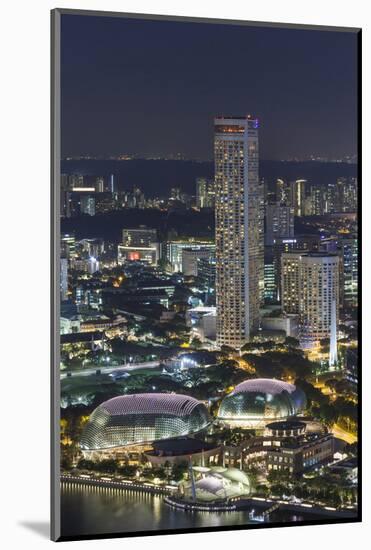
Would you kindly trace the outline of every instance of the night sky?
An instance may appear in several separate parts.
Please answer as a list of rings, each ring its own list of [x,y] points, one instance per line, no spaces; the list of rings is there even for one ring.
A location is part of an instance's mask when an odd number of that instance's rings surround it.
[[[252,113],[260,118],[260,158],[282,160],[295,157],[302,158],[312,154],[338,158],[356,153],[357,59],[357,33],[267,28],[201,23],[168,22],[62,14],[62,156],[91,154],[106,155],[122,153],[165,156],[179,152],[190,158],[211,159],[213,144],[212,125],[214,115],[241,115]]]

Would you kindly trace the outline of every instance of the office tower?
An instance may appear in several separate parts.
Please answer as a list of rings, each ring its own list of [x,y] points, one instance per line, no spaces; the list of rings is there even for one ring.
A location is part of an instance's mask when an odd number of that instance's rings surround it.
[[[290,203],[294,210],[294,216],[302,216],[304,213],[304,203],[306,195],[306,180],[302,179],[300,179],[290,182]]]
[[[95,257],[91,256],[87,261],[88,262],[87,269],[88,273],[93,274],[98,271],[99,271],[99,262]]]
[[[278,178],[276,181],[276,201],[281,204],[288,204],[290,200],[290,196],[289,189],[285,180]]]
[[[181,201],[181,189],[178,187],[172,187],[170,191],[170,199],[174,200]]]
[[[84,179],[84,176],[80,175],[73,174],[69,177],[70,181],[70,184],[71,190],[80,189],[86,187],[86,183]]]
[[[184,248],[182,251],[182,271],[185,276],[191,276],[198,277],[198,259],[208,259],[213,256],[215,256],[215,245],[211,245],[205,247],[195,246],[188,248]]]
[[[215,256],[207,258],[199,258],[198,260],[197,275],[200,281],[205,287],[205,305],[211,306],[215,306],[215,290],[216,268],[216,261]]]
[[[265,251],[264,262],[264,299],[265,303],[275,303],[278,299],[279,291],[279,287],[277,278],[277,274],[276,259],[271,247],[267,247]]]
[[[122,229],[122,245],[129,247],[142,247],[148,246],[152,243],[158,241],[157,234],[157,230],[152,228],[148,228],[144,225],[140,225],[138,228]]]
[[[70,217],[70,182],[68,174],[61,174],[60,185],[60,217]]]
[[[143,261],[152,265],[156,265],[160,257],[160,244],[158,240],[157,230],[142,225],[137,228],[123,229],[122,234],[122,243],[118,247],[118,263],[121,264],[127,261]]]
[[[61,301],[64,301],[68,299],[68,262],[67,258],[61,256],[60,261],[60,297]]]
[[[316,253],[295,253],[282,253],[282,306],[285,313],[299,313],[300,323],[300,341],[303,348],[312,348],[319,344],[321,339],[328,338],[337,330],[338,324],[339,296],[339,258],[336,254]],[[331,351],[334,353],[334,346]]]
[[[259,189],[258,164],[259,157],[258,146],[258,121],[249,115],[245,117],[215,118],[214,133],[216,212],[216,293],[217,315],[217,342],[219,346],[224,345],[240,348],[249,340],[251,334],[259,328],[259,283],[261,271],[260,266],[259,201],[260,196]]]
[[[95,216],[95,198],[89,195],[85,195],[80,197],[80,208],[81,214],[87,214],[85,215]]]
[[[186,240],[171,240],[167,242],[166,253],[166,259],[173,273],[178,272],[182,272],[183,268],[183,250],[191,248],[200,250],[204,249],[208,250],[215,248],[215,245],[209,241],[205,241],[192,239]]]
[[[61,255],[69,260],[73,260],[77,256],[76,251],[76,246],[75,235],[73,234],[62,234],[61,237]]]
[[[310,191],[311,215],[316,215],[320,216],[324,214],[326,210],[326,205],[325,188],[320,185],[312,185]]]
[[[94,257],[99,258],[101,257],[105,250],[105,243],[103,239],[97,238],[95,239],[83,239],[78,242],[78,244],[82,252]]]
[[[348,179],[348,184],[345,193],[345,203],[348,209],[344,211],[353,212],[357,212],[358,204],[358,183],[357,178],[353,177]]]
[[[109,191],[114,194],[116,186],[115,183],[115,178],[113,174],[110,174],[109,178],[109,182],[108,191]]]
[[[325,212],[328,213],[332,213],[337,212],[339,211],[338,196],[338,192],[336,183],[334,183],[330,182],[327,186],[326,193],[325,208]]]
[[[104,178],[102,177],[97,177],[95,180],[95,189],[97,193],[102,193],[105,191],[105,187]]]
[[[196,179],[196,204],[197,208],[213,208],[215,205],[215,195],[214,180],[210,178],[203,177]]]
[[[343,177],[337,179],[337,185],[339,205],[339,212],[357,212],[357,178],[347,178]]]
[[[144,194],[139,187],[135,187],[133,188],[132,201],[132,207],[135,208],[144,208],[145,206],[145,196]]]
[[[273,245],[276,239],[290,239],[294,237],[294,209],[289,206],[285,206],[279,203],[269,204],[266,206],[265,225],[265,245]]]
[[[340,280],[343,302],[344,307],[356,307],[358,302],[358,241],[356,237],[349,237],[351,238],[344,237],[339,242],[339,246],[341,253],[341,271]]]

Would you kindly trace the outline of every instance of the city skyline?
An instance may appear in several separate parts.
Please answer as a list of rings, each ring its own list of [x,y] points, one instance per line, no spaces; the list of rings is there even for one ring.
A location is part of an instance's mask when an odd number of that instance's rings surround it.
[[[214,117],[230,113],[244,115],[249,108],[261,121],[262,158],[277,160],[317,157],[336,159],[356,156],[357,36],[355,32],[332,32],[318,30],[252,27],[236,25],[161,21],[73,15],[65,15],[62,20],[62,156],[135,154],[159,157],[183,155],[187,158],[212,159],[212,122]],[[137,32],[146,38],[135,44]],[[247,54],[246,71],[241,61]],[[228,58],[228,72],[224,70]]]

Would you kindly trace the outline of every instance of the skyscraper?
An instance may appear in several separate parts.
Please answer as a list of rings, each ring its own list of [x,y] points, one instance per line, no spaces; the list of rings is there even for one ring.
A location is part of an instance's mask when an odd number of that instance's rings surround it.
[[[60,261],[60,293],[61,301],[64,301],[68,299],[68,262],[67,258],[61,256]]]
[[[228,345],[239,349],[248,340],[251,334],[259,328],[259,281],[261,270],[261,253],[259,227],[259,202],[258,151],[258,120],[248,115],[244,117],[215,118],[214,137],[216,208],[216,292],[217,314],[217,345]]]
[[[338,324],[339,298],[339,258],[337,254],[317,253],[283,253],[282,258],[282,308],[287,313],[299,313],[300,319],[300,339],[302,347],[311,348],[317,345],[321,339],[337,336],[336,332]]]
[[[290,183],[290,199],[291,205],[294,209],[294,216],[303,216],[304,212],[304,203],[306,195],[306,180],[302,179],[298,179]]]
[[[339,242],[341,254],[341,273],[340,278],[342,289],[343,305],[346,307],[353,307],[357,306],[358,296],[358,241],[355,236],[343,237]]]
[[[299,298],[300,294],[300,262],[302,253],[298,252],[286,252],[281,254],[281,293],[282,307],[284,312],[290,314],[298,314],[300,309],[300,302]]]
[[[269,204],[266,206],[265,225],[265,245],[273,245],[276,239],[290,239],[294,237],[294,208],[276,203],[274,204]]]
[[[93,216],[95,215],[95,199],[93,196],[87,195],[85,196],[81,196],[80,203],[80,209],[82,214]]]

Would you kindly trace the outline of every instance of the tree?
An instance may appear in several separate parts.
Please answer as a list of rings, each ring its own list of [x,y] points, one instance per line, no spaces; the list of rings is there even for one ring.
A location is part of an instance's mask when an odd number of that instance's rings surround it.
[[[300,344],[299,340],[296,338],[289,336],[287,336],[284,343],[286,346],[294,348],[299,348]]]
[[[182,462],[178,464],[174,464],[172,472],[172,477],[174,481],[178,482],[184,479],[185,474],[188,470],[188,465],[186,462]]]

